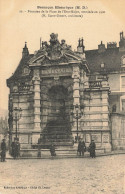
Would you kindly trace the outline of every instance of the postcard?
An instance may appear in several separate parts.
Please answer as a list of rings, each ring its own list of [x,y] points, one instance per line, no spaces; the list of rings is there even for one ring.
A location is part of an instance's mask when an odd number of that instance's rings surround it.
[[[1,158],[0,167],[0,194],[37,193],[70,194],[119,193],[121,194],[125,192],[125,168],[124,164],[125,144],[125,13],[124,9],[125,5],[125,0],[76,0],[63,1],[59,0],[29,0],[25,1],[21,0],[1,0],[0,3],[0,154]]]

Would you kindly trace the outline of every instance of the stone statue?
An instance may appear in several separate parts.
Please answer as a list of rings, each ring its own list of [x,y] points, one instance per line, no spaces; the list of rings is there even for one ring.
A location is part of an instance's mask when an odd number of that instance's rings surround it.
[[[58,38],[58,34],[56,34],[52,33],[51,35],[50,33],[50,45],[53,45],[51,46],[58,44],[59,44]]]

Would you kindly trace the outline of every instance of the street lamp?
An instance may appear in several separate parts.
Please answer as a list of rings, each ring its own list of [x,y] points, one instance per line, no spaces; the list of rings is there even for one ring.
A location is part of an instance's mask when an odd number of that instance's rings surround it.
[[[16,140],[17,138],[17,128],[19,127],[17,127],[19,119],[21,118],[22,114],[22,109],[20,108],[15,107],[13,110],[13,119],[16,123]]]
[[[78,127],[78,120],[82,117],[83,113],[83,110],[84,106],[80,106],[77,104],[73,107],[75,107],[75,112],[72,112],[73,118],[75,118],[77,123],[77,131],[76,135],[77,133],[76,142],[78,142],[78,136],[79,132]]]

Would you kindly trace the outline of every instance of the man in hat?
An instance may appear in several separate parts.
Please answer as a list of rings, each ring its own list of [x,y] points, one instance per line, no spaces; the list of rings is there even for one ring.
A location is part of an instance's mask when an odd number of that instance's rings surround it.
[[[77,155],[79,152],[80,157],[81,155],[82,151],[82,147],[81,143],[82,145],[81,141],[81,139],[78,144],[78,146]]]
[[[81,151],[83,157],[84,155],[85,150],[86,152],[86,146],[84,141],[82,141],[81,144]]]
[[[1,162],[5,162],[6,154],[6,146],[5,139],[3,139],[1,145]]]

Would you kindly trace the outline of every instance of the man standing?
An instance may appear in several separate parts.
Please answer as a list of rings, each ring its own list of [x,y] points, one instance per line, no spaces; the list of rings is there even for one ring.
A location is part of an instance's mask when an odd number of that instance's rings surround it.
[[[1,162],[5,162],[6,154],[6,146],[5,139],[3,139],[1,145]]]
[[[81,143],[82,145],[81,141],[81,139],[78,144],[78,147],[77,154],[78,152],[81,157],[82,150],[82,146]]]
[[[90,153],[90,157],[95,158],[95,153],[96,145],[94,141],[95,140],[91,140],[91,142],[89,146]]]
[[[81,148],[82,156],[84,156],[84,152],[86,151],[86,146],[84,141],[82,141],[81,144]]]

